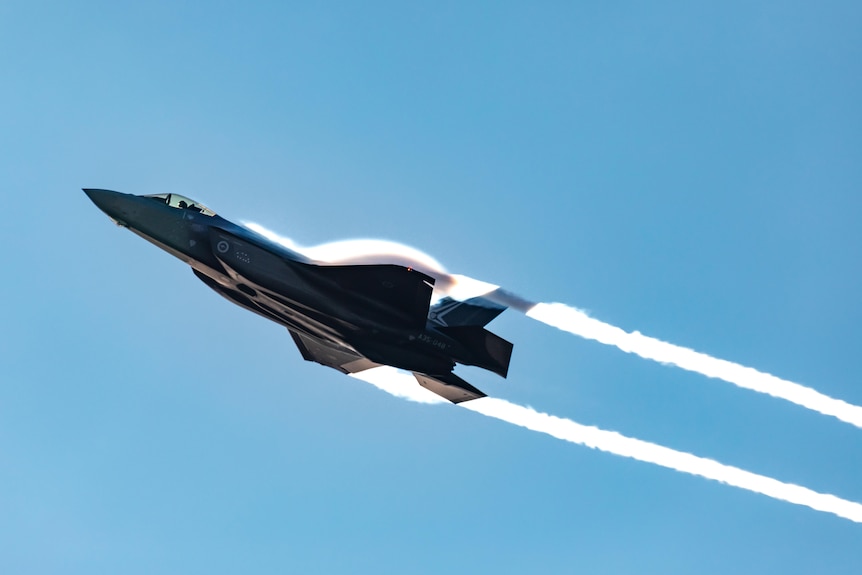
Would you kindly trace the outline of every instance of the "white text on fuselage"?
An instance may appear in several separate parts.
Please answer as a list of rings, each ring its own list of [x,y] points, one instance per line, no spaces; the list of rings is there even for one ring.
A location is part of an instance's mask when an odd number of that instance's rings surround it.
[[[439,349],[443,350],[447,348],[447,344],[440,340],[425,333],[422,333],[417,336],[417,339],[421,341]]]

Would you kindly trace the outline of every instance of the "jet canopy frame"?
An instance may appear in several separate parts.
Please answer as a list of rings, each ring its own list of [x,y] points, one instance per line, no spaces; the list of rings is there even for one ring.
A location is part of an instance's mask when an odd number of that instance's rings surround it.
[[[209,216],[215,216],[216,213],[200,203],[180,194],[168,193],[166,194],[157,194],[145,195],[144,197],[159,201],[171,207],[182,209],[186,209]]]

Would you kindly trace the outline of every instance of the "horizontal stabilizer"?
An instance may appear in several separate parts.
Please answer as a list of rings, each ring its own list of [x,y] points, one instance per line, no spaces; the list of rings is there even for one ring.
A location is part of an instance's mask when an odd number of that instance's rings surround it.
[[[483,297],[476,297],[463,301],[455,300],[449,297],[445,297],[431,307],[429,311],[428,319],[433,323],[440,326],[485,326],[507,308]]]
[[[416,378],[420,385],[440,396],[455,404],[487,396],[485,394],[462,379],[453,373],[433,376],[414,372]]]
[[[459,360],[459,362],[489,370],[503,377],[507,376],[510,361],[513,348],[513,344],[480,326],[452,326],[436,328],[441,332],[456,340],[467,348],[472,353],[472,359],[468,361]]]

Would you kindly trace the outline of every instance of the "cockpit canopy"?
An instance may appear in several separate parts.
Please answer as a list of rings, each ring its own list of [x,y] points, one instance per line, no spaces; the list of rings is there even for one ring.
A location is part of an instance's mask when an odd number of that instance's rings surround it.
[[[216,216],[215,212],[207,208],[202,204],[196,202],[184,196],[177,194],[154,194],[150,195],[145,195],[144,197],[156,200],[175,208],[191,210],[208,216]]]

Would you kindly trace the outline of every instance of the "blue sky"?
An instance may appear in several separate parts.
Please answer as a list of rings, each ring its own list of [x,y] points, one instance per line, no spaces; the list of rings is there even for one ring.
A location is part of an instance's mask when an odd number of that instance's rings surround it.
[[[305,245],[361,236],[401,241],[431,254],[453,271],[498,284],[537,301],[561,301],[588,310],[599,319],[809,385],[828,395],[862,405],[859,382],[862,113],[860,9],[855,3],[728,2],[712,4],[437,3],[408,8],[399,3],[209,3],[13,2],[0,3],[0,173],[4,175],[2,243],[5,253],[0,312],[0,571],[7,573],[237,573],[589,572],[594,573],[860,572],[859,524],[720,484],[566,443],[457,408],[411,404],[302,359],[285,330],[229,304],[197,281],[183,264],[109,222],[79,189],[99,186],[135,194],[177,192],[199,200],[229,219],[254,221]],[[509,379],[465,369],[470,381],[493,396],[862,502],[862,430],[787,403],[623,353],[506,312],[490,328],[516,344]]]

